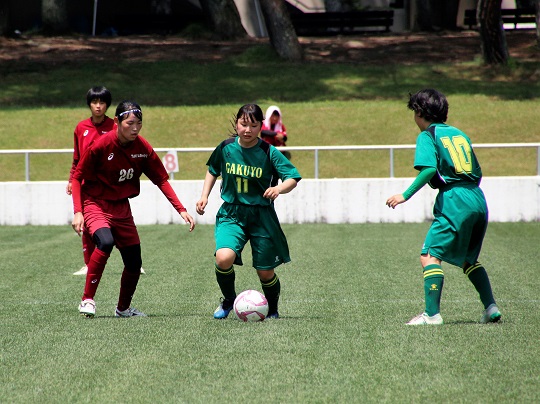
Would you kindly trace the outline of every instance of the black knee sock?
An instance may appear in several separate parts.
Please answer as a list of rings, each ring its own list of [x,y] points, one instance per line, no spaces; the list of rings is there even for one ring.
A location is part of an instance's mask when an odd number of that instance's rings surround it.
[[[279,279],[276,273],[271,280],[265,282],[261,281],[262,288],[265,296],[268,302],[269,308],[269,314],[272,314],[278,312],[278,304],[280,293],[281,288]]]
[[[232,306],[233,301],[236,297],[235,286],[235,277],[234,266],[224,270],[215,265],[215,270],[217,282],[220,288],[224,298],[226,302],[226,306]]]

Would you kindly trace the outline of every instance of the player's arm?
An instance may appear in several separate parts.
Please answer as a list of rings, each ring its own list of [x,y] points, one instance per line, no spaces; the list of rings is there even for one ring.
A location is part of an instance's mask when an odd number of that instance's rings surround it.
[[[386,205],[391,208],[394,208],[398,205],[408,200],[426,184],[427,184],[436,172],[436,168],[432,167],[425,167],[421,169],[421,170],[415,180],[403,194],[397,194],[391,197],[386,201]]]
[[[78,162],[79,162],[80,154],[78,148],[77,132],[77,128],[76,127],[74,134],[74,149],[72,165],[69,176],[68,183],[66,186],[66,194],[71,195],[72,193],[72,178],[77,166]]]
[[[281,133],[283,142],[286,142],[287,140],[288,139],[285,125],[282,124],[282,131],[279,133]]]
[[[82,233],[84,225],[84,219],[82,211],[81,185],[81,182],[76,178],[72,178],[71,185],[72,185],[71,192],[72,190],[72,195],[74,211],[74,217],[72,221],[72,227],[80,237]]]
[[[299,180],[294,178],[289,178],[274,187],[269,188],[264,192],[263,197],[274,200],[281,194],[285,194],[291,192],[297,185]]]
[[[218,178],[209,172],[211,171],[207,171],[200,200],[196,204],[196,210],[198,214],[203,215],[205,212],[205,208],[208,203],[208,198]]]

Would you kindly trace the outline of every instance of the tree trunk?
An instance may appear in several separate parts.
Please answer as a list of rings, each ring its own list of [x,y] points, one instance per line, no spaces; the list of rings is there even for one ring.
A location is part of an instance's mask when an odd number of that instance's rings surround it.
[[[481,43],[481,47],[484,63],[489,64],[506,64],[508,61],[508,52],[506,40],[501,17],[501,6],[502,0],[479,0],[477,8],[477,19],[479,24],[479,28]]]
[[[457,18],[459,7],[459,0],[444,0],[442,6],[441,14],[442,25],[443,29],[450,30],[457,30]]]
[[[51,35],[64,34],[68,32],[69,26],[68,28],[67,5],[66,0],[42,0],[42,8],[41,12],[43,33],[47,35]]]
[[[416,11],[414,20],[413,29],[415,31],[433,31],[433,25],[432,16],[433,12],[430,0],[415,0]]]
[[[540,47],[540,0],[535,0],[534,5],[534,7],[536,11],[536,45],[539,49]]]
[[[233,0],[200,0],[201,7],[209,22],[215,35],[220,39],[235,39],[245,37],[247,33],[242,25],[239,13]]]
[[[279,56],[283,59],[291,61],[299,61],[303,59],[303,52],[301,47],[284,0],[260,0],[260,4],[265,21],[270,41]]]
[[[10,9],[9,2],[5,1],[0,1],[0,35],[8,35],[9,32],[10,34],[10,27],[9,25],[10,21],[10,15],[9,11]]]

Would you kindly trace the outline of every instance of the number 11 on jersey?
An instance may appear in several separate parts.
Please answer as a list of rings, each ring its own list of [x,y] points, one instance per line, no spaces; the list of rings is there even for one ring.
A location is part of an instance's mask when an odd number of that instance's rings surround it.
[[[237,192],[240,193],[247,193],[248,191],[248,178],[236,177],[237,185]]]

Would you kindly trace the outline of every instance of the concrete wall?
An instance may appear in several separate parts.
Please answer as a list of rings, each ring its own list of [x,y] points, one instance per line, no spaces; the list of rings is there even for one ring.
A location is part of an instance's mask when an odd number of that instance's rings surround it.
[[[393,179],[336,179],[324,180],[304,179],[292,193],[280,196],[276,201],[276,209],[282,223],[367,223],[423,222],[431,220],[433,201],[437,192],[426,186],[409,201],[393,210],[386,207],[385,202],[389,196],[404,191],[412,182],[412,178]],[[65,193],[65,182],[2,182],[0,186],[0,225],[70,225],[72,218],[72,200]],[[540,221],[540,176],[524,177],[491,177],[483,179],[482,186],[487,198],[490,211],[490,220],[495,222]],[[157,187],[145,180],[141,188],[141,195],[131,201],[136,224],[155,224],[184,223],[173,209]],[[190,181],[171,181],[173,187],[188,210],[196,219],[198,224],[213,224],[217,210],[221,203],[219,196],[219,182],[215,184],[205,216],[197,216],[194,208],[202,189],[202,180]]]

